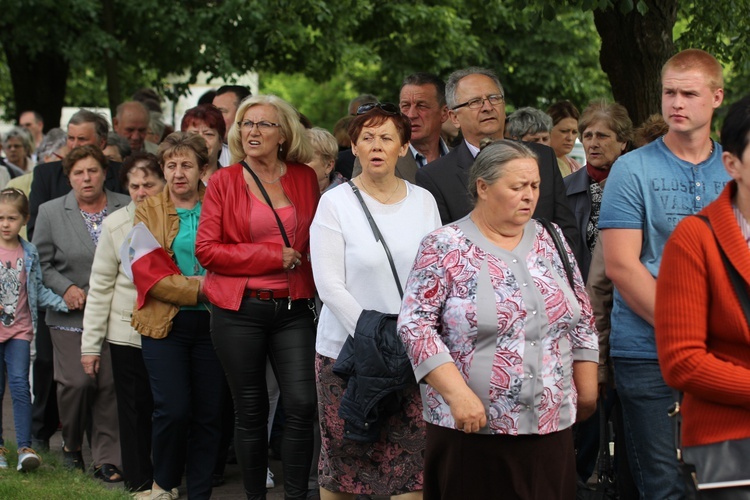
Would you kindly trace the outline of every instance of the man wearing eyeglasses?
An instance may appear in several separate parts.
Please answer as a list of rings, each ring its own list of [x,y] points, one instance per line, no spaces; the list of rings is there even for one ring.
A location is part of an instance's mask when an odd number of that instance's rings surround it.
[[[468,189],[469,170],[480,150],[480,141],[485,138],[502,139],[504,135],[505,117],[505,97],[500,81],[492,71],[484,68],[471,67],[456,71],[450,75],[446,84],[446,97],[450,120],[461,130],[464,140],[448,154],[418,170],[416,174],[416,183],[431,192],[436,200],[443,224],[451,223],[467,215],[474,208]],[[576,257],[580,261],[580,249],[578,245],[578,232],[573,214],[568,205],[562,178],[552,148],[536,143],[524,143],[537,154],[541,179],[540,194],[534,217],[553,221],[561,227]]]

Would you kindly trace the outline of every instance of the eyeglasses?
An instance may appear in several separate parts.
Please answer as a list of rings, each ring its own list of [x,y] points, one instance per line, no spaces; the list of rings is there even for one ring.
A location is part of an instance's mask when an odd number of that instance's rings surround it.
[[[395,104],[386,102],[382,103],[377,102],[375,103],[370,103],[364,104],[358,107],[356,114],[358,115],[362,115],[370,111],[375,108],[378,108],[389,114],[396,115],[400,114],[400,110]]]
[[[260,132],[265,132],[269,131],[274,128],[280,127],[280,124],[266,121],[254,122],[250,120],[247,120],[237,123],[241,130],[246,131],[251,131],[256,125]]]
[[[500,104],[504,101],[504,94],[492,94],[485,97],[478,97],[457,105],[450,109],[455,110],[463,107],[467,107],[470,109],[478,109],[482,107],[485,100],[489,102],[492,106],[496,106]]]

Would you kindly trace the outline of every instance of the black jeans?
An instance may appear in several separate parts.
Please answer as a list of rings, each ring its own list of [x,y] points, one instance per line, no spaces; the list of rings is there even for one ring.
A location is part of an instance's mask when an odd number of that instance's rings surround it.
[[[209,313],[205,311],[183,310],[175,316],[172,328],[168,335],[160,340],[142,336],[142,355],[149,377],[154,406],[152,425],[152,449],[154,480],[158,486],[168,491],[180,485],[183,473],[185,473],[188,496],[191,500],[209,500],[212,492],[212,473],[218,452],[221,431],[222,387],[224,375],[210,338],[209,327]]]
[[[238,461],[242,469],[244,485],[248,498],[264,499],[266,491],[265,485],[268,460],[267,421],[269,407],[265,373],[267,356],[271,363],[278,381],[286,415],[286,426],[282,441],[283,469],[285,497],[289,499],[305,499],[313,445],[313,424],[316,402],[314,369],[315,341],[312,301],[298,300],[289,303],[288,299],[274,300],[262,300],[247,297],[242,300],[239,310],[235,311],[214,307],[212,317],[212,340],[226,374],[235,404],[235,445]]]
[[[123,476],[126,488],[131,491],[141,491],[151,488],[153,477],[153,468],[151,460],[153,399],[148,375],[140,348],[109,343],[117,401]]]

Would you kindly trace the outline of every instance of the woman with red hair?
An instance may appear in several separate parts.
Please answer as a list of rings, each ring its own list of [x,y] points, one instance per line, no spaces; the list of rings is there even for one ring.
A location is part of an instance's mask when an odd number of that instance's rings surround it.
[[[226,130],[226,126],[222,114],[216,107],[211,104],[202,104],[186,111],[181,123],[181,131],[201,135],[205,140],[207,144],[209,152],[209,163],[207,168],[201,179],[206,185],[211,175],[221,167],[218,160],[222,147],[222,140]]]

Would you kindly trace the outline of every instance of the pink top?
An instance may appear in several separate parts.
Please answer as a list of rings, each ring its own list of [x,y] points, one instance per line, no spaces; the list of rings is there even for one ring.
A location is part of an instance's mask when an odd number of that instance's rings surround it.
[[[278,243],[285,245],[278,224],[271,208],[250,192],[251,204],[249,233],[251,240],[256,243]],[[246,289],[260,289],[283,290],[289,288],[288,275],[286,271],[282,271],[269,274],[256,276],[252,274],[248,279]],[[289,205],[275,209],[281,220],[291,244],[295,245],[296,213],[293,205]]]
[[[33,327],[26,286],[27,278],[24,263],[24,253],[23,248],[20,244],[16,249],[10,250],[0,248],[0,343],[14,338],[31,341],[33,337]]]

